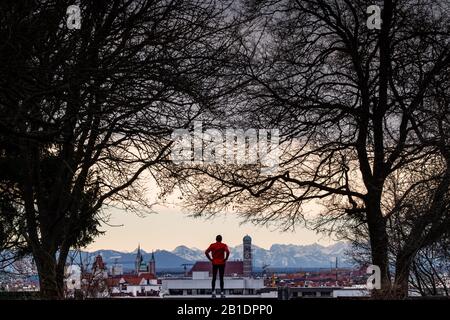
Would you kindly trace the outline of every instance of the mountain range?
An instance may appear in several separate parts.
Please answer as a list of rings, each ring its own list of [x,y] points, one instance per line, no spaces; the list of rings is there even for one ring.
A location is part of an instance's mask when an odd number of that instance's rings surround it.
[[[261,248],[256,245],[252,245],[253,259],[253,265],[255,269],[261,269],[265,264],[272,268],[328,268],[335,265],[336,257],[340,267],[352,267],[352,259],[346,254],[350,246],[344,242],[338,242],[332,245],[324,246],[317,244],[305,245],[283,244],[274,244],[268,249]],[[181,270],[183,264],[192,264],[198,261],[205,261],[204,250],[180,245],[171,251],[165,250],[157,250],[154,252],[157,270]],[[112,250],[98,250],[93,252],[82,252],[82,258],[84,263],[90,263],[98,254],[102,255],[104,262],[110,267],[114,262],[123,265],[124,271],[129,271],[134,269],[136,254],[136,250],[129,252],[124,252]],[[243,245],[239,245],[235,247],[230,247],[230,260],[242,260]],[[150,259],[152,253],[141,250],[145,263]],[[79,257],[73,258],[78,261]]]

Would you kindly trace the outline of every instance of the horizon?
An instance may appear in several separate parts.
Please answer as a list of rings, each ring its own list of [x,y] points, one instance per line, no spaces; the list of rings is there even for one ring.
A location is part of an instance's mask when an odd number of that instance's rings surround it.
[[[283,243],[274,243],[269,247],[263,247],[256,244],[252,243],[252,245],[265,250],[270,250],[272,245],[295,246],[309,246],[318,245],[325,248],[336,245],[340,243],[347,243],[347,241],[336,241],[336,242],[326,245],[315,242],[307,244]],[[158,248],[150,250],[147,250],[141,246],[140,250],[148,254],[153,252],[162,251],[172,252],[179,247],[185,247],[192,250],[199,250],[203,251],[204,250],[196,247],[190,247],[184,244],[180,244],[172,249],[164,248]],[[120,250],[112,248],[103,248],[92,250],[87,250],[83,249],[80,251],[86,252],[109,251],[114,251],[126,253],[133,253],[139,248],[137,247],[132,250]],[[237,248],[235,247],[239,246],[243,243],[235,245],[227,245],[232,248]]]
[[[236,212],[224,212],[211,217],[207,216],[197,218],[189,216],[179,198],[179,192],[175,191],[162,203],[157,200],[159,188],[153,179],[149,178],[145,183],[146,189],[151,191],[146,193],[147,200],[156,203],[152,209],[154,213],[146,214],[138,214],[115,208],[108,208],[106,211],[110,218],[108,223],[103,223],[101,228],[106,233],[96,237],[92,243],[84,248],[89,251],[95,251],[104,248],[116,248],[121,251],[127,251],[131,248],[137,248],[138,244],[150,251],[159,248],[171,250],[182,244],[190,248],[195,247],[203,250],[213,243],[217,234],[222,234],[223,242],[233,247],[242,243],[242,238],[247,234],[251,236],[253,243],[257,243],[260,248],[268,249],[273,243],[282,244],[309,245],[315,243],[323,245],[329,245],[337,242],[333,238],[323,233],[318,233],[309,229],[302,225],[296,225],[295,229],[286,231],[275,225],[255,225],[250,222],[244,222]],[[324,209],[317,204],[310,203],[304,206],[305,215],[314,216]]]
[[[104,235],[99,235],[94,241],[82,250],[95,251],[108,248],[123,252],[135,248],[139,245],[147,251],[163,248],[167,250],[173,250],[181,244],[191,248],[205,249],[214,242],[217,234],[222,234],[225,244],[233,247],[242,243],[242,238],[247,234],[251,236],[253,243],[257,243],[260,248],[268,249],[273,244],[311,245],[315,243],[326,246],[336,243],[337,241],[326,235],[317,233],[302,226],[296,226],[293,231],[283,231],[273,226],[257,226],[250,223],[245,223],[233,213],[224,213],[211,218],[197,218],[189,217],[187,213],[183,212],[183,208],[178,204],[166,204],[156,206],[157,213],[140,216],[117,208],[109,210],[110,218],[109,224],[103,224],[101,229],[105,231]]]

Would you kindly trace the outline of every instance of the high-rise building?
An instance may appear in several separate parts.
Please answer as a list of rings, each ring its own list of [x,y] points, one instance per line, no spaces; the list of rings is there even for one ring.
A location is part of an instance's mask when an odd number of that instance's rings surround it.
[[[246,235],[243,239],[243,273],[245,277],[247,277],[251,276],[252,272],[252,251],[251,240],[252,240],[250,236]]]

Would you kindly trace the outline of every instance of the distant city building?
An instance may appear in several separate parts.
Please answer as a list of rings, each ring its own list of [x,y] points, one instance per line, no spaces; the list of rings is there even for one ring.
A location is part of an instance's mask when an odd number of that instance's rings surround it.
[[[156,275],[156,263],[155,258],[153,250],[152,253],[150,261],[148,263],[148,272],[154,275]]]
[[[110,277],[108,280],[108,285],[110,289],[111,296],[128,296],[132,297],[143,296],[159,296],[161,285],[156,278],[154,274],[150,273],[141,273],[138,275],[124,275],[117,277]]]
[[[141,252],[140,246],[139,244],[137,251],[135,262],[135,272],[136,274],[145,273],[151,273],[155,275],[156,275],[156,263],[155,259],[154,252],[152,252],[151,258],[147,265],[145,262],[143,256]]]
[[[250,236],[246,235],[243,239],[243,273],[245,277],[250,277],[252,273],[252,249],[251,242],[252,240]]]
[[[268,296],[267,294],[261,295],[259,290],[264,288],[264,279],[260,278],[256,279],[252,277],[252,256],[251,237],[247,235],[243,238],[243,260],[239,261],[227,261],[224,272],[225,277],[224,282],[225,295],[232,296],[252,296],[259,297]],[[181,296],[193,296],[212,295],[211,287],[212,265],[210,261],[197,261],[193,266],[188,274],[188,277],[172,278],[168,278],[162,279],[161,294],[166,297]]]
[[[101,255],[97,255],[92,265],[91,272],[86,272],[82,274],[81,288],[84,293],[85,297],[98,298],[104,298],[109,297],[109,289],[107,284],[108,274],[107,268],[105,264]]]
[[[109,272],[111,276],[119,276],[123,274],[124,273],[123,266],[123,265],[119,263],[119,261],[121,258],[121,256],[112,256],[114,257],[110,257],[110,259],[114,260],[113,265],[110,267]]]
[[[183,278],[170,278],[162,279],[161,294],[164,297],[189,296],[195,296],[210,295],[212,294],[211,285],[211,279],[209,271],[194,271],[191,278],[181,277]],[[225,295],[230,296],[253,296],[257,297],[260,296],[259,292],[264,286],[264,279],[255,279],[247,277],[224,277],[224,287]]]
[[[66,289],[71,292],[81,289],[81,270],[80,266],[72,264],[65,267],[65,280]]]
[[[156,263],[154,254],[153,252],[150,261],[146,265],[139,245],[136,255],[135,262],[135,270],[130,274],[124,274],[123,265],[118,263],[120,256],[110,257],[115,260],[113,265],[108,269],[101,255],[97,255],[90,270],[85,270],[81,266],[80,273],[80,285],[77,279],[78,275],[76,266],[68,266],[66,269],[66,286],[68,293],[68,297],[74,297],[73,291],[80,289],[80,296],[91,298],[104,298],[118,296],[127,296],[131,297],[142,296],[159,296],[161,285],[156,278]]]
[[[224,275],[230,277],[250,277],[252,274],[252,254],[251,237],[247,235],[243,238],[243,260],[237,261],[227,261],[225,267],[225,271]],[[187,276],[192,276],[193,272],[209,272],[209,276],[212,276],[212,267],[211,262],[207,261],[197,261],[193,266]]]
[[[145,272],[147,271],[147,267],[145,264],[142,254],[141,255],[140,245],[138,245],[138,247],[135,262],[135,273],[137,274],[140,272]]]
[[[262,289],[261,292],[264,293],[273,292],[275,289],[278,293],[278,299],[282,300],[286,300],[306,298],[328,298],[357,297],[361,297],[368,296],[369,292],[364,286],[358,287],[338,287],[334,286],[332,287],[289,287],[267,288]]]
[[[118,276],[123,275],[123,265],[119,264],[115,264],[111,266],[111,271],[110,269],[111,276]]]
[[[92,266],[92,273],[94,278],[99,279],[106,279],[108,276],[106,265],[103,260],[102,256],[100,255],[101,254],[97,255],[94,262]]]
[[[230,277],[234,276],[235,277],[243,277],[244,275],[244,265],[243,261],[227,261],[224,272],[224,275]],[[212,269],[211,262],[207,261],[197,261],[193,266],[188,274],[188,276],[193,276],[191,275],[195,272],[207,272],[211,277],[212,275]]]

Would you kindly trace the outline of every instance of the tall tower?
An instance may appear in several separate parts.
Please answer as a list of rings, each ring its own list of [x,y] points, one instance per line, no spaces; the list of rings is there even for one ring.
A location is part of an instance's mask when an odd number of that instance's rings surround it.
[[[140,270],[140,267],[143,261],[143,257],[142,257],[140,248],[140,244],[139,243],[136,256],[135,261],[135,273],[138,274],[139,274]]]
[[[251,276],[252,272],[252,256],[251,237],[247,235],[243,238],[243,272],[245,277],[247,277]]]
[[[156,276],[156,263],[154,255],[154,254],[153,250],[152,253],[151,258],[148,264],[148,272],[151,273]]]

